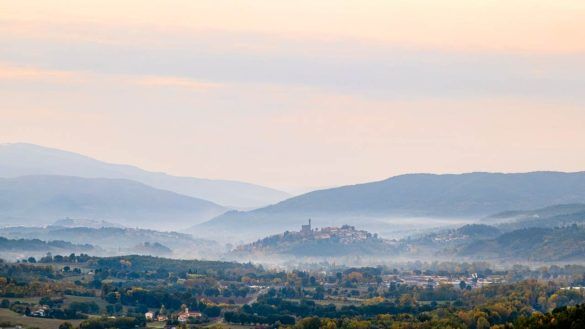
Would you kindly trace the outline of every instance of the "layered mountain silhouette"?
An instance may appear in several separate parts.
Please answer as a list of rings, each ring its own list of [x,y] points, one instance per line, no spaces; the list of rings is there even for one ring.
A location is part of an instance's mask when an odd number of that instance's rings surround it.
[[[0,225],[39,225],[51,223],[60,218],[73,217],[104,220],[132,227],[144,227],[168,230],[177,230],[205,220],[224,212],[226,208],[205,200],[194,198],[155,188],[133,181],[121,179],[94,178],[48,175],[48,176],[39,175],[14,178],[0,178]]]
[[[533,209],[558,204],[581,203],[585,202],[585,172],[568,173],[558,172],[537,172],[508,174],[480,172],[476,173],[436,175],[432,174],[412,174],[393,177],[382,181],[316,191],[288,199],[277,204],[259,209],[245,212],[231,211],[198,226],[193,231],[217,230],[245,232],[252,230],[264,230],[276,232],[295,228],[310,217],[328,225],[349,222],[362,227],[373,220],[377,221],[381,218],[409,218],[417,217],[460,218],[478,219],[499,212],[515,209]]]
[[[134,166],[106,163],[75,153],[24,143],[15,143],[13,144],[0,144],[0,177],[9,178],[30,175],[58,175],[75,176],[87,178],[109,178],[133,180],[153,187],[170,191],[192,197],[207,200],[228,207],[239,209],[250,209],[269,205],[290,197],[287,193],[258,185],[236,181],[203,179],[199,178],[174,176],[163,173],[147,171]]]

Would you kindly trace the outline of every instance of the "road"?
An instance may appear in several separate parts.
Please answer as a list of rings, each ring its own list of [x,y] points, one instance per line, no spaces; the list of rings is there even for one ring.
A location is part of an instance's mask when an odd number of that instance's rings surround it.
[[[247,305],[251,305],[257,301],[260,296],[266,293],[269,289],[268,287],[261,289],[253,295],[251,299],[245,304]]]

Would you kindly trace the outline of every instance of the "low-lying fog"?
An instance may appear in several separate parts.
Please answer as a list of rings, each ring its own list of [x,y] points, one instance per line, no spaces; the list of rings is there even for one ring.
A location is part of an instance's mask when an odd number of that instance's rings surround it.
[[[478,223],[480,219],[474,218],[444,218],[422,217],[379,217],[349,216],[344,218],[336,217],[312,216],[311,219],[313,228],[334,227],[339,227],[345,225],[350,225],[356,227],[356,229],[365,230],[373,234],[378,234],[381,238],[388,239],[401,239],[410,236],[415,236],[432,232],[438,230],[454,228],[462,226],[467,224]],[[224,244],[231,244],[235,246],[251,242],[272,235],[284,233],[286,231],[299,231],[302,225],[308,222],[309,217],[293,220],[288,220],[284,223],[264,225],[261,227],[253,226],[242,228],[225,228],[201,229],[197,228],[189,232],[197,238],[211,239]]]

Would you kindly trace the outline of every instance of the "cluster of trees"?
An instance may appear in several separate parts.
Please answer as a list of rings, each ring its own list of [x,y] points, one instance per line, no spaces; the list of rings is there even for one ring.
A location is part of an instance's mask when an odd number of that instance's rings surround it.
[[[294,325],[302,327],[321,328],[441,328],[449,325],[455,328],[488,328],[493,326],[530,325],[545,323],[549,314],[565,314],[569,319],[582,310],[575,305],[585,303],[585,290],[560,288],[585,282],[585,267],[576,265],[542,267],[534,270],[520,265],[498,273],[483,263],[438,263],[424,264],[413,262],[400,268],[374,267],[338,269],[334,271],[271,271],[248,264],[167,259],[147,256],[133,256],[100,258],[72,254],[68,256],[55,256],[42,260],[45,264],[8,264],[0,262],[0,297],[42,297],[38,304],[48,305],[47,316],[64,319],[82,318],[88,314],[109,314],[124,319],[114,325],[113,319],[99,318],[85,320],[82,328],[133,327],[143,322],[145,311],[165,307],[171,314],[185,307],[204,314],[204,319],[223,315],[226,322],[242,324]],[[496,284],[477,289],[467,289],[469,284],[464,282],[461,286],[426,284],[418,286],[400,284],[400,277],[404,275],[442,275],[454,279],[477,272],[479,278],[497,274],[510,284]],[[87,303],[73,302],[64,307],[62,296],[68,294],[100,296],[109,304],[104,309],[91,302]],[[92,271],[72,280],[73,270],[64,271],[64,267],[74,262]],[[0,305],[24,314],[34,306],[6,301],[1,301]],[[251,305],[245,304],[257,290],[252,285],[272,286]],[[535,311],[541,312],[541,318],[532,318]],[[239,310],[233,303],[244,304]],[[388,279],[397,278],[386,286]],[[331,299],[338,304],[327,303]],[[344,303],[349,299],[354,303]]]
[[[244,325],[249,324],[267,324],[274,325],[278,324],[287,325],[291,325],[295,324],[295,320],[294,316],[277,314],[259,315],[242,312],[225,312],[224,316],[225,322],[240,324]]]
[[[462,319],[451,313],[425,313],[415,316],[409,314],[393,315],[383,314],[370,319],[356,318],[341,318],[333,319],[329,318],[309,317],[301,319],[292,327],[296,329],[334,329],[338,328],[349,329],[436,329],[442,328],[481,329],[495,328],[500,329],[570,329],[585,328],[585,305],[576,305],[578,306],[561,307],[545,314],[537,312],[524,316],[520,316],[512,322],[494,325],[488,321],[482,313],[478,312],[470,321]]]
[[[94,292],[81,284],[80,282],[73,282],[61,279],[68,275],[66,271],[58,270],[51,266],[23,264],[15,264],[9,265],[5,264],[0,266],[0,297],[32,297],[53,296],[66,294],[84,296],[94,296]],[[75,271],[70,269],[71,275],[76,275]]]
[[[116,318],[103,317],[99,318],[92,318],[84,321],[79,325],[79,329],[107,329],[111,328],[124,329],[140,328],[145,326],[145,319],[142,317],[120,317]],[[69,329],[68,327],[63,329]]]
[[[380,314],[398,314],[402,313],[417,314],[431,310],[437,305],[423,304],[417,304],[408,298],[403,298],[397,303],[393,301],[382,300],[381,302],[372,304],[350,305],[339,307],[331,303],[323,305],[310,300],[291,301],[279,298],[267,298],[253,304],[243,306],[240,313],[247,314],[254,314],[267,317],[273,315],[277,315],[281,316],[288,315],[296,317],[309,317],[313,316],[334,318],[353,317],[359,316],[364,317],[374,316]]]
[[[104,295],[104,299],[109,303],[107,310],[108,314],[116,314],[120,312],[124,306],[129,306],[133,307],[135,313],[142,314],[150,309],[164,307],[171,312],[180,310],[186,307],[193,311],[199,311],[209,317],[215,317],[220,316],[221,308],[207,303],[202,300],[201,296],[193,295],[188,292],[169,292],[161,288],[156,290],[148,290],[140,288],[129,288],[122,290],[113,290]]]
[[[199,301],[202,299],[212,297],[221,297],[225,298],[238,297],[243,298],[249,295],[252,291],[249,287],[239,284],[230,284],[220,289],[218,283],[213,280],[209,282],[196,285],[189,285],[185,282],[181,285],[176,285],[172,286],[166,285],[146,285],[140,286],[124,283],[112,284],[114,283],[103,284],[101,288],[101,295],[109,304],[117,304],[136,307],[140,306],[150,308],[159,308],[163,305],[170,310],[179,310],[181,305],[185,304],[192,310],[199,310],[204,312],[207,304]]]
[[[85,263],[94,258],[86,254],[82,253],[78,255],[72,253],[69,255],[58,255],[52,256],[51,252],[46,255],[39,260],[39,263]]]
[[[277,316],[291,316],[298,318],[336,319],[336,325],[348,325],[338,322],[342,319],[360,319],[369,321],[372,326],[387,327],[384,323],[420,323],[412,328],[432,328],[436,325],[450,323],[455,327],[466,328],[488,328],[493,325],[506,325],[514,323],[521,318],[529,318],[534,311],[545,313],[558,307],[579,305],[585,302],[585,291],[578,289],[562,289],[557,283],[526,280],[518,283],[495,285],[473,290],[461,289],[450,286],[429,287],[405,286],[390,287],[379,296],[366,301],[358,305],[345,305],[340,307],[333,304],[320,304],[312,300],[292,301],[281,295],[285,290],[273,290],[251,305],[245,305],[238,313],[230,313],[225,321],[239,323],[249,321],[253,324],[254,316],[264,317],[259,323],[266,323],[271,315],[275,325]]]
[[[81,250],[86,251],[94,249],[91,245],[78,245],[65,241],[44,241],[37,239],[9,239],[4,237],[0,237],[0,250],[7,251],[22,251],[41,252],[49,250]]]
[[[52,301],[49,305],[40,303],[36,305],[29,303],[25,303],[18,301],[11,303],[5,299],[0,303],[0,307],[4,308],[8,308],[14,312],[28,316],[40,316],[45,318],[62,319],[83,319],[87,318],[86,314],[99,314],[100,309],[98,305],[92,302],[87,303],[83,302],[76,302],[72,303],[67,307],[63,307],[63,301]],[[33,312],[35,307],[40,307],[41,305],[45,308],[42,315],[37,315]]]
[[[484,276],[496,275],[504,277],[508,281],[520,281],[526,279],[556,279],[564,277],[569,277],[582,278],[585,273],[585,266],[574,264],[568,264],[564,266],[553,265],[534,268],[528,266],[509,264],[508,268],[504,270],[497,270],[493,269],[493,265],[487,262],[441,262],[437,261],[433,262],[428,262],[415,261],[406,263],[400,265],[400,269],[395,267],[381,267],[383,274],[401,274],[410,273],[418,275],[434,275],[452,277],[468,276],[474,273]]]
[[[418,313],[380,314],[370,317],[357,316],[349,317],[345,316],[336,318],[312,316],[302,318],[296,322],[293,316],[276,314],[262,315],[245,312],[226,312],[224,317],[227,322],[241,324],[262,324],[283,326],[296,329],[419,329],[441,328],[482,329],[497,328],[504,329],[508,328],[523,329],[550,329],[585,328],[585,304],[573,306],[564,306],[547,313],[534,312],[518,316],[511,321],[503,323],[490,322],[485,312],[477,310],[470,316],[465,316],[450,307],[438,308],[432,311],[426,311]],[[144,319],[136,317],[122,317],[114,319],[105,317],[85,320],[80,324],[79,329],[97,329],[116,328],[127,329],[144,326]],[[72,324],[64,323],[59,329],[73,329]]]
[[[263,270],[251,264],[243,264],[232,262],[193,260],[182,260],[148,256],[144,256],[130,255],[132,256],[109,257],[96,259],[95,266],[99,268],[124,272],[130,270],[136,272],[151,272],[156,271],[162,268],[169,272],[178,274],[191,272],[196,274],[213,276],[223,279],[233,279],[250,272],[257,273]]]
[[[575,306],[566,306],[558,308],[549,313],[544,314],[536,313],[529,317],[522,317],[517,320],[514,326],[518,328],[535,329],[554,329],[577,328],[585,328],[585,304]]]

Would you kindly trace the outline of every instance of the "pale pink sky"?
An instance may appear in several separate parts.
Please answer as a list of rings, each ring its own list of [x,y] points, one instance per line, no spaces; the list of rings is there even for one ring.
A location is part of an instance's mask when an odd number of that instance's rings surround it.
[[[0,2],[0,142],[29,142],[75,151],[107,161],[134,164],[147,169],[192,176],[243,180],[289,190],[362,182],[410,172],[436,172],[562,170],[585,170],[585,1],[516,0],[512,1],[212,1],[4,1]]]

